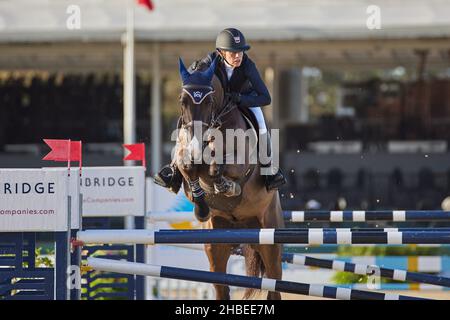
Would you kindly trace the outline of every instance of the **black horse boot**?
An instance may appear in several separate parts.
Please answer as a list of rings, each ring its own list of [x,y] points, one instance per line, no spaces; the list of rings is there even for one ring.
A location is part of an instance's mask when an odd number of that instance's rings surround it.
[[[182,176],[180,172],[175,164],[170,164],[164,166],[154,177],[154,182],[159,185],[168,189],[176,195],[181,187],[183,181]]]
[[[260,134],[260,139],[267,139],[267,155],[269,159],[268,163],[262,164],[260,161],[261,168],[266,168],[272,171],[270,174],[266,174],[264,175],[266,190],[268,191],[272,190],[277,189],[286,183],[287,181],[281,169],[282,168],[273,168],[269,169],[272,165],[272,153],[271,140],[268,130],[266,133]]]

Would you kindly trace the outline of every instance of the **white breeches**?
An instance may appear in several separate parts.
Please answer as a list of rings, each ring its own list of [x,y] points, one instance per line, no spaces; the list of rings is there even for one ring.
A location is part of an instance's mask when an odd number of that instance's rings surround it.
[[[260,134],[263,134],[267,132],[267,129],[263,113],[261,107],[251,107],[250,110],[252,111],[255,116],[257,120],[260,132]]]

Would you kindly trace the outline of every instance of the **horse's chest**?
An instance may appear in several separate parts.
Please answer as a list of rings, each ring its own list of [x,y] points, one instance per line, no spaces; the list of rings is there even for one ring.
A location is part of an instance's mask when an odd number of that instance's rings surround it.
[[[212,223],[208,228],[238,228],[242,229],[253,228],[262,228],[261,224],[259,220],[256,216],[249,216],[232,213],[220,211],[213,211],[211,217],[212,217],[211,221]]]

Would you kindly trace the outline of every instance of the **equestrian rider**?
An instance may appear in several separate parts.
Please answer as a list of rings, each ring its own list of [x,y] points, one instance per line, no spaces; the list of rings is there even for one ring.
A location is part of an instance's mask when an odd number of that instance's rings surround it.
[[[251,48],[246,42],[244,35],[239,30],[232,28],[228,28],[221,31],[216,38],[216,51],[210,53],[203,59],[193,64],[189,69],[190,72],[194,71],[199,65],[205,65],[209,66],[216,57],[218,58],[215,73],[221,81],[223,85],[227,96],[240,107],[248,107],[253,113],[258,123],[260,134],[260,139],[265,136],[268,141],[268,146],[270,147],[270,137],[266,125],[263,113],[260,107],[271,103],[271,98],[269,92],[258,71],[255,64],[248,56],[245,52]],[[176,194],[182,185],[182,177],[175,163],[163,167],[154,177],[156,183],[169,189]],[[267,190],[277,189],[287,182],[281,170],[277,167],[278,171],[274,174],[265,175],[265,185]],[[266,164],[261,164],[262,167],[271,167],[271,160]],[[269,159],[273,158],[269,147]]]

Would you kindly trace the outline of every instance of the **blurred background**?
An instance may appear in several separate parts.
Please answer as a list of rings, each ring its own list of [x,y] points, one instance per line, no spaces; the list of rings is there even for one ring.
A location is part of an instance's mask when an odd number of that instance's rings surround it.
[[[148,175],[153,174],[160,165],[169,161],[173,144],[169,135],[175,128],[179,110],[178,99],[180,87],[177,65],[179,56],[188,64],[214,50],[215,36],[225,27],[235,27],[242,31],[253,48],[247,53],[255,62],[272,95],[272,105],[263,108],[270,127],[280,129],[280,160],[289,182],[281,191],[283,209],[371,209],[392,208],[415,209],[450,209],[450,154],[448,148],[450,140],[450,1],[438,0],[418,1],[308,0],[250,0],[246,1],[152,0],[153,10],[132,1],[134,12],[132,24],[133,51],[129,51],[130,30],[127,26],[127,0],[1,0],[0,5],[0,168],[41,167],[47,165],[40,160],[48,150],[42,142],[42,138],[62,138],[83,141],[84,165],[122,165],[123,141],[146,142],[148,154]],[[126,134],[124,110],[134,110],[133,134]],[[128,71],[132,76],[131,88],[123,85]],[[131,90],[134,99],[124,100],[126,90]],[[126,67],[127,58],[134,66],[134,71]]]

